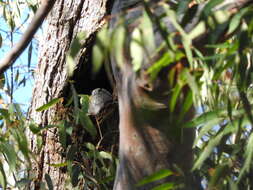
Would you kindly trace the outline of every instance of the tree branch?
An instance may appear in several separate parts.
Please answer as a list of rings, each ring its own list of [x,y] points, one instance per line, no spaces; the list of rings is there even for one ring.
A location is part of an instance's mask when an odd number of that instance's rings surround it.
[[[38,29],[41,25],[45,18],[48,14],[52,8],[56,0],[42,0],[42,4],[41,5],[35,14],[35,15],[24,34],[23,35],[20,41],[16,44],[14,46],[8,53],[0,62],[0,75],[4,73],[11,65],[13,65],[16,60],[21,54],[25,49],[31,41],[34,35]]]

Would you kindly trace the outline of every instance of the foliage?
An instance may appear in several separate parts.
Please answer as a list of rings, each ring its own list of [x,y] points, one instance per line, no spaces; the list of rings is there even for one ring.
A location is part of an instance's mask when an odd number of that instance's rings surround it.
[[[194,145],[195,152],[195,161],[192,171],[202,179],[202,185],[211,189],[249,189],[253,188],[251,180],[252,172],[252,135],[253,118],[252,113],[252,74],[252,29],[253,23],[251,18],[253,13],[252,6],[245,7],[234,14],[229,10],[221,9],[214,10],[222,1],[211,0],[198,12],[194,14],[195,5],[188,9],[189,1],[181,1],[174,7],[160,1],[164,11],[161,15],[154,14],[155,9],[144,2],[145,9],[142,15],[129,23],[122,19],[114,31],[103,31],[99,34],[95,51],[106,58],[108,51],[113,55],[120,67],[128,55],[132,58],[133,69],[138,73],[141,68],[145,68],[147,62],[154,63],[146,70],[153,81],[164,67],[172,66],[177,62],[187,59],[189,65],[184,65],[183,70],[178,73],[175,81],[175,72],[172,68],[168,76],[168,83],[172,88],[168,93],[171,98],[168,105],[172,113],[178,104],[182,105],[179,118],[174,115],[173,121],[180,121],[193,104],[198,113],[193,120],[183,125],[187,128],[195,126],[197,133]],[[189,28],[186,23],[196,22],[196,15],[199,15],[199,20],[195,23],[195,27]],[[160,36],[163,40],[157,48],[154,39]],[[188,94],[182,99],[183,90],[186,86],[190,87]],[[166,18],[170,18],[170,25],[173,29],[166,27]],[[136,26],[135,22],[139,23],[135,28],[128,31],[128,25]],[[99,55],[99,59],[95,60],[96,64],[104,62]],[[176,39],[179,34],[180,41]],[[154,31],[159,29],[159,34]],[[130,51],[130,55],[125,54]]]
[[[38,0],[26,0],[12,1],[8,0],[6,1],[0,1],[0,46],[1,50],[0,53],[0,57],[4,57],[4,56],[16,43],[23,33],[27,26],[27,23],[33,18],[34,14],[37,9],[38,5]],[[33,74],[35,67],[35,59],[37,52],[38,43],[35,37],[30,44],[24,55],[20,57],[15,65],[10,68],[4,75],[0,76],[0,88],[1,96],[0,98],[5,100],[5,103],[13,103],[15,99],[20,99],[16,92],[24,92],[26,89],[28,92],[31,87],[31,83],[33,83]],[[23,108],[27,110],[28,104],[24,104],[23,100],[18,100],[23,104],[21,104]]]
[[[150,77],[150,82],[156,79],[164,68],[170,67],[171,69],[168,75],[168,84],[171,88],[167,95],[171,97],[168,106],[171,113],[176,113],[177,105],[181,105],[179,114],[172,114],[174,122],[187,128],[195,128],[197,132],[194,144],[195,160],[192,173],[201,179],[203,187],[213,189],[253,189],[253,184],[251,178],[253,174],[252,164],[253,148],[253,140],[252,127],[253,123],[252,108],[252,49],[253,35],[252,6],[245,7],[234,14],[229,11],[214,8],[223,1],[211,0],[198,12],[194,12],[196,6],[189,7],[190,1],[179,1],[174,7],[162,2],[163,14],[157,16],[149,5],[144,1],[144,12],[140,17],[133,19],[132,23],[128,23],[122,18],[115,30],[109,31],[105,26],[97,35],[97,41],[93,48],[93,60],[94,68],[93,72],[97,72],[110,53],[115,58],[121,68],[126,57],[124,48],[128,48],[129,56],[133,59],[132,66],[136,73],[145,68]],[[89,98],[87,95],[78,95],[72,88],[72,97],[67,106],[74,107],[69,119],[59,119],[55,125],[40,127],[31,121],[26,121],[26,115],[21,110],[19,104],[1,102],[0,115],[0,183],[3,188],[10,187],[17,187],[22,189],[34,179],[28,175],[35,155],[31,153],[26,136],[28,130],[37,135],[38,151],[42,146],[42,135],[44,130],[58,129],[59,141],[62,146],[66,162],[52,164],[53,167],[60,168],[67,171],[70,180],[65,183],[71,190],[83,181],[85,187],[94,188],[110,189],[114,178],[117,161],[113,153],[100,146],[100,141],[93,141],[99,138],[96,127],[87,115],[88,102]],[[157,173],[139,182],[139,186],[175,174],[166,170]],[[81,142],[71,139],[71,143],[68,142],[69,137],[75,135],[76,126],[81,126],[90,141]],[[193,120],[185,124],[181,121],[193,105],[197,109],[197,114]],[[10,29],[14,31],[18,22],[12,17],[7,17],[13,14],[3,7]],[[70,76],[74,67],[73,62],[76,49],[70,49],[68,56]],[[62,99],[58,98],[37,109],[43,111],[61,103]],[[176,188],[178,184],[164,184],[154,189],[171,189]],[[53,183],[49,175],[44,175],[48,189],[53,189]],[[139,23],[127,38],[128,31],[127,26],[135,22]],[[188,65],[184,63],[181,71],[176,70],[177,63],[187,61]],[[172,29],[167,27],[166,18],[170,18]],[[187,28],[187,23],[195,22],[194,27]],[[1,79],[1,89],[5,86],[3,77]],[[183,91],[187,88],[187,94],[182,98]],[[162,39],[160,43],[156,42],[157,36]],[[0,44],[4,41],[0,35]],[[147,69],[145,63],[150,63]],[[198,15],[200,19],[194,20]],[[0,0],[1,5],[5,4]],[[204,1],[195,1],[199,3]]]
[[[42,141],[43,131],[58,128],[59,141],[63,147],[62,154],[66,156],[66,161],[62,163],[52,163],[51,166],[62,170],[66,169],[69,176],[69,181],[66,181],[66,187],[72,189],[82,182],[86,186],[93,189],[93,188],[97,187],[105,189],[111,189],[115,173],[117,161],[113,154],[102,147],[101,139],[97,142],[99,143],[93,146],[94,140],[91,141],[92,143],[82,141],[74,143],[74,139],[72,139],[72,143],[68,142],[69,137],[72,136],[79,137],[74,134],[78,124],[82,127],[91,127],[89,128],[84,128],[87,134],[83,136],[86,137],[91,136],[97,139],[97,130],[90,120],[86,115],[87,111],[87,98],[84,100],[86,96],[83,95],[83,99],[80,99],[81,107],[74,113],[79,113],[73,119],[76,123],[71,122],[67,120],[57,121],[58,124],[49,126],[45,126],[42,128],[31,122],[26,120],[25,115],[21,110],[18,104],[10,104],[8,108],[1,108],[0,111],[1,126],[0,143],[0,149],[1,153],[0,158],[0,183],[3,188],[10,187],[16,187],[23,190],[33,179],[33,177],[29,175],[29,171],[33,168],[32,164],[36,155],[43,146]],[[31,153],[27,137],[28,130],[36,135],[38,152],[36,153]],[[38,111],[42,111],[50,108],[61,99],[55,99],[39,108]],[[46,173],[45,178],[45,182],[49,189],[53,189],[53,183],[50,176]],[[46,185],[42,184],[41,188]]]

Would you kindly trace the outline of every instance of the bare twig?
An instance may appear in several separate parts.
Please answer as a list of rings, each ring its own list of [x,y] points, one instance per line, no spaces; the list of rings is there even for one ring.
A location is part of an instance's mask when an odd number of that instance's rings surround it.
[[[45,18],[48,14],[52,8],[56,0],[42,0],[42,3],[31,22],[27,29],[23,35],[20,41],[16,44],[14,46],[11,50],[0,62],[0,75],[2,74],[12,65],[25,49],[31,41],[34,35],[38,29],[41,25]]]

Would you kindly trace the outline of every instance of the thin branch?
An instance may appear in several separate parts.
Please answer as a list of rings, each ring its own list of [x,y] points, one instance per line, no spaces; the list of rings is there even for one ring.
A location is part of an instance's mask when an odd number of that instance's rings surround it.
[[[11,65],[13,65],[16,60],[21,54],[25,49],[31,41],[34,35],[38,29],[41,25],[45,18],[48,14],[52,8],[56,0],[42,0],[42,3],[31,22],[27,29],[23,35],[20,41],[16,44],[14,46],[11,50],[0,62],[0,75],[4,73]]]

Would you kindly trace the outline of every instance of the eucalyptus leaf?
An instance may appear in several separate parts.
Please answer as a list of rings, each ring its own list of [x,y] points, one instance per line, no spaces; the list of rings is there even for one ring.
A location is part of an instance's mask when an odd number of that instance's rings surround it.
[[[160,171],[156,172],[153,174],[143,179],[139,182],[138,183],[136,186],[139,187],[149,183],[153,183],[152,182],[160,180],[172,175],[173,175],[173,172],[167,169],[161,169],[163,170],[158,170]]]
[[[73,186],[74,187],[78,185],[79,179],[78,180],[79,175],[81,172],[81,167],[78,165],[73,165],[72,168],[71,178],[71,182]]]
[[[209,140],[208,144],[204,149],[195,162],[192,170],[195,170],[200,168],[205,160],[208,158],[213,151],[214,148],[218,145],[221,140],[223,136],[223,133],[218,134],[216,137],[215,137]]]
[[[50,101],[46,104],[45,104],[42,106],[36,109],[37,113],[38,112],[46,110],[55,105],[58,103],[63,101],[63,98],[56,98]]]
[[[99,73],[97,72],[100,71],[101,68],[104,60],[104,53],[100,46],[96,45],[94,45],[93,48],[92,55],[93,53],[92,57],[92,61],[93,65],[92,70],[93,74]]]
[[[252,9],[252,7],[247,7],[242,9],[238,12],[238,13],[234,15],[229,24],[229,28],[227,34],[230,34],[235,31],[238,27],[240,23],[242,18],[248,11]]]
[[[5,143],[1,143],[0,146],[1,152],[6,156],[7,160],[6,160],[10,169],[10,171],[12,171],[13,172],[16,166],[17,161],[17,157],[16,152],[14,148],[11,144]]]
[[[142,64],[143,58],[143,49],[141,39],[141,34],[139,29],[135,28],[132,34],[132,39],[130,43],[130,49],[132,60],[133,70],[136,71],[140,70]]]
[[[5,172],[3,166],[3,165],[0,161],[0,183],[1,187],[5,190],[7,185],[7,180]]]
[[[151,189],[152,190],[170,190],[173,189],[171,190],[175,189],[175,187],[174,183],[172,183],[166,182],[168,183],[164,183],[158,186]]]
[[[125,26],[119,25],[115,30],[112,35],[112,48],[114,51],[114,53],[113,54],[118,66],[121,67],[123,66],[124,60],[124,48],[126,35],[126,31],[124,27]]]
[[[244,155],[245,161],[241,170],[240,171],[237,183],[238,184],[242,178],[245,173],[249,172],[249,171],[251,167],[252,160],[253,154],[253,133],[251,133],[247,143],[246,150],[245,148],[245,153]]]

